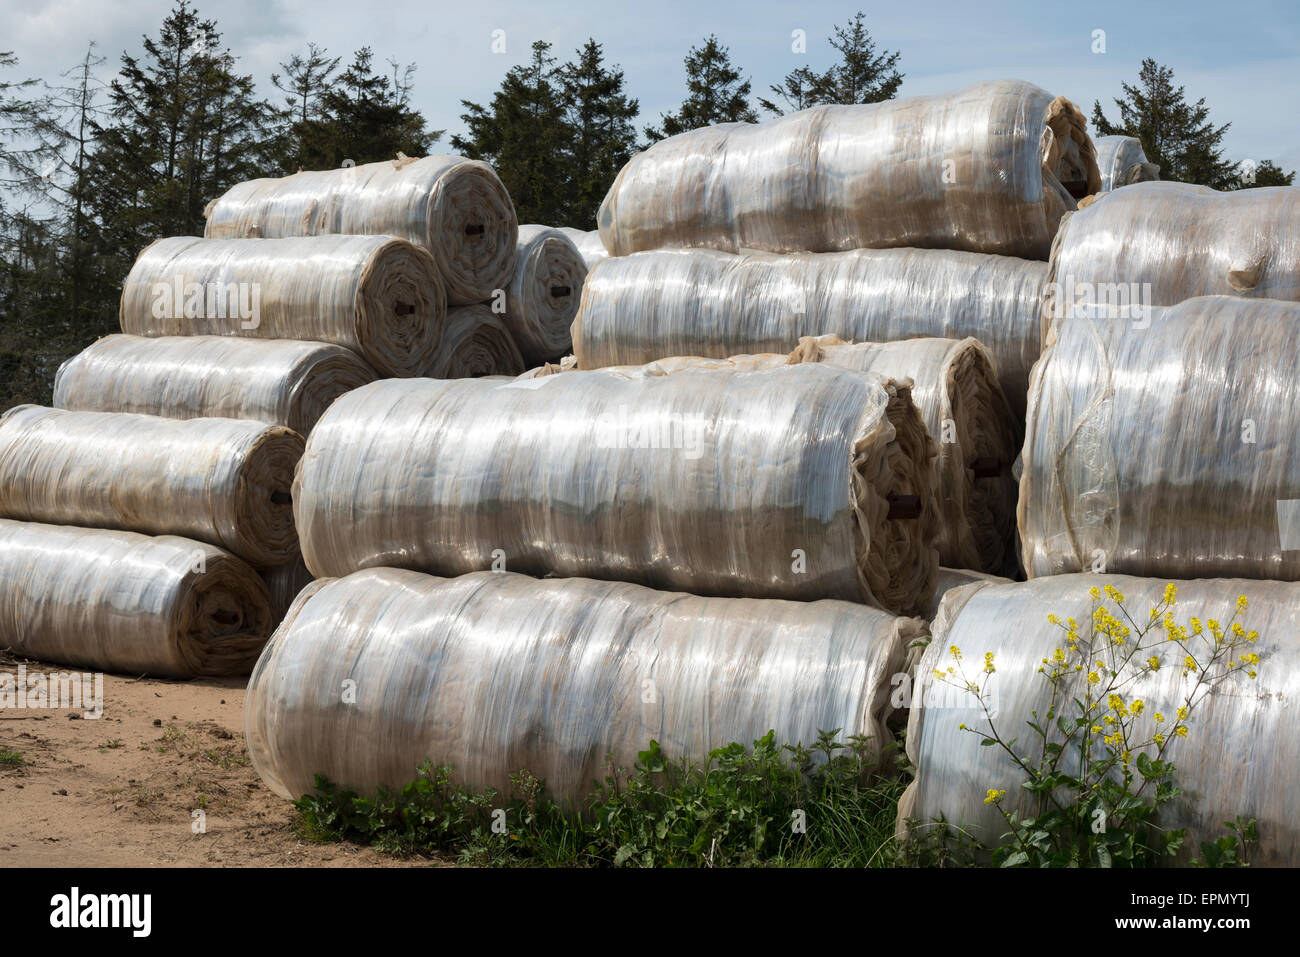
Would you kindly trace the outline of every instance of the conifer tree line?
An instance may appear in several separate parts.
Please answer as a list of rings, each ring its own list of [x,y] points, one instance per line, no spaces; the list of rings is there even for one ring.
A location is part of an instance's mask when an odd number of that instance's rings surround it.
[[[418,65],[380,59],[370,46],[347,53],[309,44],[272,73],[270,89],[259,90],[224,41],[215,21],[201,15],[189,0],[179,0],[154,35],[142,37],[139,48],[113,57],[93,44],[59,77],[24,78],[17,54],[0,50],[0,385],[5,407],[20,401],[47,402],[58,362],[116,328],[119,286],[139,250],[161,236],[203,234],[205,204],[242,179],[432,153],[455,152],[493,164],[516,205],[520,221],[591,229],[605,191],[632,154],[667,136],[718,123],[753,122],[816,105],[873,103],[897,97],[903,78],[901,53],[878,47],[861,12],[834,30],[821,47],[810,41],[805,64],[756,95],[750,78],[715,34],[689,48],[682,61],[684,96],[677,110],[645,118],[620,69],[594,37],[569,52],[535,41],[525,63],[509,68],[489,103],[462,101],[464,133],[449,137],[412,105]],[[1190,104],[1169,68],[1147,60],[1135,85],[1124,84],[1111,118],[1095,103],[1093,132],[1135,134],[1165,177],[1222,188],[1290,184],[1295,176],[1266,161],[1251,168],[1251,183],[1221,148],[1229,124],[1213,124],[1203,99]]]

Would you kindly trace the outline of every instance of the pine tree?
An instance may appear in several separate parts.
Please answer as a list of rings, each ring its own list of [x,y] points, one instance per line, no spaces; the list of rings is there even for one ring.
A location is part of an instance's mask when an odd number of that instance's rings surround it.
[[[687,75],[688,95],[677,113],[663,114],[660,128],[647,127],[644,132],[648,140],[652,142],[687,131],[716,124],[739,122],[758,122],[758,116],[747,101],[752,88],[748,80],[742,80],[739,70],[732,65],[728,49],[720,44],[716,36],[710,34],[700,47],[692,47],[684,61]]]
[[[617,174],[636,149],[636,132],[633,122],[639,112],[639,103],[624,94],[624,74],[618,66],[604,66],[601,45],[590,39],[577,53],[577,60],[563,65],[559,74],[570,141],[563,193],[566,200],[564,214],[552,224],[592,229],[600,203]]]
[[[847,27],[833,26],[834,35],[827,42],[840,56],[839,61],[821,73],[803,66],[788,74],[781,83],[769,87],[785,103],[784,108],[769,100],[760,99],[760,105],[771,113],[782,115],[788,110],[798,110],[821,104],[851,105],[881,102],[896,97],[904,77],[897,68],[901,55],[898,51],[877,51],[876,43],[865,26],[863,13],[858,11]]]
[[[460,116],[467,128],[466,136],[453,136],[451,144],[459,153],[491,163],[508,190],[516,208],[520,223],[560,224],[566,221],[566,200],[563,193],[569,170],[570,129],[566,120],[564,81],[548,42],[535,41],[529,62],[509,69],[489,108],[469,101],[461,101],[466,111]]]
[[[1184,86],[1174,87],[1173,71],[1148,58],[1143,60],[1137,85],[1121,84],[1125,96],[1113,100],[1119,110],[1119,122],[1111,122],[1103,113],[1099,102],[1095,102],[1092,119],[1096,135],[1125,135],[1138,137],[1150,162],[1160,165],[1162,179],[1206,185],[1218,189],[1230,187],[1239,176],[1233,164],[1223,158],[1221,143],[1230,125],[1215,126],[1209,119],[1209,110],[1203,97],[1191,105],[1186,101]]]
[[[280,113],[283,141],[277,145],[281,165],[289,172],[302,168],[305,161],[304,136],[311,121],[323,121],[325,117],[322,101],[325,93],[329,89],[342,57],[329,57],[324,50],[309,42],[306,57],[295,54],[286,62],[280,64],[282,73],[272,73],[271,79],[274,86],[285,94],[285,107]]]

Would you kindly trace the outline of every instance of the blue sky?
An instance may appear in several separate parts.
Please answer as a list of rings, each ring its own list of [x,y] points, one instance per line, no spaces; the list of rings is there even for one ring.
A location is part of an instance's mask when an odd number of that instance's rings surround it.
[[[710,32],[718,35],[759,94],[797,65],[824,67],[832,58],[824,38],[861,8],[879,45],[902,52],[903,96],[939,92],[984,79],[1017,76],[1075,100],[1089,113],[1096,98],[1109,110],[1122,81],[1133,81],[1143,57],[1150,56],[1171,67],[1192,100],[1204,96],[1215,121],[1233,123],[1225,143],[1230,159],[1272,159],[1300,169],[1300,2],[1081,3],[1011,2],[868,3],[864,2],[627,2],[482,0],[454,4],[427,0],[222,0],[200,0],[199,12],[217,19],[225,41],[269,96],[269,73],[310,39],[340,56],[368,43],[380,63],[389,58],[418,63],[414,99],[435,128],[460,129],[461,98],[487,103],[507,68],[526,59],[533,39],[549,40],[565,58],[591,35],[604,45],[607,58],[625,68],[630,93],[642,102],[642,126],[678,104],[684,92],[682,59],[688,48]],[[91,38],[114,67],[123,49],[139,51],[141,33],[154,34],[171,3],[164,0],[0,0],[4,22],[0,45],[20,56],[19,74],[51,78],[77,61]],[[791,53],[791,31],[806,30],[808,54]],[[491,53],[492,31],[505,30],[506,53]],[[1106,53],[1092,53],[1094,30],[1105,30]]]

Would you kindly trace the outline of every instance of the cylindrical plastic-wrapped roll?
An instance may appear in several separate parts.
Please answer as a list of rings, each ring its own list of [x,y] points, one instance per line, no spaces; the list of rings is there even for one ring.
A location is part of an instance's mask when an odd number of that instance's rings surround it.
[[[956,249],[1046,260],[1060,216],[1084,196],[1100,190],[1100,179],[1084,116],[1072,103],[1021,80],[978,83],[953,93],[850,106],[816,106],[762,124],[732,123],[702,128],[665,139],[633,157],[620,172],[600,207],[598,222],[603,243],[613,256],[663,247],[708,247],[731,251],[746,247],[782,252],[911,247]]]
[[[1068,315],[1072,304],[1143,305],[1167,306],[1199,296],[1220,295],[1300,301],[1300,187],[1273,187],[1221,192],[1206,187],[1172,182],[1147,182],[1115,191],[1065,219],[1054,243],[1045,295],[1045,316]]]
[[[266,587],[251,567],[215,546],[173,536],[153,537],[127,532],[0,520],[0,647],[38,660],[128,674],[186,678],[248,674],[273,626]]]
[[[560,358],[572,351],[570,327],[576,313],[587,268],[579,251],[562,232],[545,226],[526,225],[519,227],[519,239],[513,276],[507,291],[507,306],[504,320],[526,363],[536,364]]]
[[[105,336],[62,364],[54,379],[54,407],[76,411],[131,412],[177,418],[242,418],[286,426],[305,436],[320,416],[335,398],[378,377],[354,351],[326,343],[285,340],[256,340],[219,336],[167,337],[154,338],[116,334]]]
[[[854,599],[903,614],[924,608],[934,587],[936,524],[932,460],[936,452],[905,386],[810,363],[760,371],[687,369],[668,375],[575,372],[520,380],[388,380],[371,384],[340,398],[317,424],[295,480],[295,514],[307,566],[318,576],[337,576],[365,567],[394,566],[448,575],[501,567],[530,574],[614,579],[714,596]]]
[[[125,280],[120,303],[121,331],[142,336],[214,335],[329,342],[355,350],[380,372],[396,377],[424,374],[439,347],[446,314],[445,295],[428,251],[393,236],[322,236],[271,240],[172,237],[156,241],[142,251]]]
[[[930,605],[922,616],[926,621],[933,622],[947,593],[953,590],[975,582],[1006,584],[1012,583],[1010,579],[966,569],[955,569],[940,567],[936,577],[936,589]]]
[[[1048,614],[1089,623],[1095,607],[1088,588],[1112,585],[1125,596],[1127,607],[1143,612],[1160,603],[1167,581],[1087,573],[1002,585],[976,583],[948,594],[933,626],[934,637],[916,668],[919,706],[911,708],[906,746],[917,775],[900,802],[898,820],[928,822],[940,817],[985,844],[996,845],[1008,828],[996,807],[983,803],[988,788],[1006,789],[1003,806],[1031,812],[1020,788],[1026,777],[999,747],[980,747],[980,738],[959,728],[962,723],[982,731],[987,723],[972,696],[935,680],[932,673],[951,664],[947,650],[955,644],[971,662],[992,651],[996,668],[988,683],[998,733],[1027,743],[1039,740],[1025,723],[1046,712],[1051,686],[1038,669],[1063,644],[1061,631],[1047,623]],[[1198,701],[1191,712],[1189,734],[1174,743],[1165,755],[1176,768],[1175,782],[1184,792],[1160,812],[1159,826],[1188,829],[1183,857],[1200,856],[1200,842],[1224,835],[1224,821],[1256,817],[1261,840],[1250,863],[1265,866],[1300,866],[1300,821],[1295,812],[1295,795],[1300,789],[1300,738],[1295,732],[1300,681],[1300,585],[1280,582],[1213,579],[1177,582],[1176,621],[1186,626],[1188,615],[1228,623],[1233,617],[1237,596],[1245,594],[1250,602],[1245,626],[1261,636],[1251,650],[1264,659],[1256,681],[1241,673]],[[1146,716],[1161,712],[1173,719],[1196,676],[1187,677],[1166,658],[1166,665],[1124,687],[1126,700],[1142,699]],[[1088,674],[1080,671],[1071,686],[1079,698]]]
[[[772,730],[781,743],[814,742],[820,730],[870,737],[869,751],[878,761],[888,736],[891,678],[901,670],[906,644],[925,635],[924,623],[845,602],[705,598],[589,579],[538,580],[515,574],[482,572],[449,580],[383,567],[317,583],[301,596],[254,669],[245,701],[245,730],[252,763],[272,791],[290,800],[312,792],[316,773],[363,794],[404,785],[424,761],[451,765],[458,784],[509,791],[510,775],[525,768],[546,781],[548,794],[565,805],[577,804],[613,766],[628,770],[653,738],[671,756],[703,761],[711,750],[735,741],[748,744]],[[343,704],[338,690],[351,680],[356,700]]]
[[[1055,322],[1052,343],[1034,370],[1018,511],[1024,566],[1030,578],[1091,569],[1177,578],[1224,576],[1294,580],[1300,578],[1300,541],[1287,523],[1300,519],[1300,446],[1293,442],[1300,399],[1300,303],[1205,296],[1129,318],[1110,318],[1108,309]]]
[[[588,274],[572,335],[579,368],[642,364],[673,355],[720,357],[752,353],[789,353],[802,337],[832,334],[854,342],[882,342],[921,337],[976,338],[988,348],[996,361],[1004,393],[1017,416],[1023,416],[1029,373],[1039,354],[1040,308],[1047,265],[1008,257],[928,249],[896,249],[782,256],[753,252],[737,255],[709,250],[660,250],[604,260]]]
[[[1139,138],[1119,135],[1098,137],[1094,141],[1097,153],[1097,161],[1101,179],[1101,191],[1106,192],[1139,182],[1159,180],[1159,166],[1148,162]]]
[[[987,350],[975,339],[920,338],[896,342],[847,344],[833,336],[804,338],[790,361],[819,362],[891,378],[912,378],[912,396],[939,450],[936,462],[936,497],[940,515],[939,556],[942,565],[999,573],[1015,572],[1015,512],[1017,484],[1011,472],[1023,435],[998,382],[995,364]]]
[[[559,231],[568,237],[579,251],[588,271],[598,262],[609,257],[609,253],[604,246],[598,230],[586,231],[568,227],[558,227]]]
[[[497,375],[514,376],[522,373],[526,367],[515,341],[501,316],[494,313],[488,304],[454,307],[448,311],[447,326],[435,361],[427,374],[432,378],[448,379],[469,378]]]
[[[180,420],[128,413],[74,412],[28,405],[13,408],[0,417],[0,516],[21,520],[181,535],[220,545],[260,568],[285,563],[296,553],[297,543],[289,495],[295,468],[303,450],[303,437],[288,429],[252,421],[214,418]]]
[[[239,183],[208,205],[205,235],[210,238],[285,238],[328,234],[395,235],[428,249],[451,304],[480,303],[508,284],[515,253],[517,222],[513,202],[490,165],[448,154],[417,158],[407,158],[324,171],[302,171],[286,177],[256,179]]]

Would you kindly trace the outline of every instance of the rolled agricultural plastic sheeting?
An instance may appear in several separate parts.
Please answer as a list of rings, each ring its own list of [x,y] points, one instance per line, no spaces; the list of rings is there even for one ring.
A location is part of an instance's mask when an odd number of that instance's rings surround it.
[[[124,333],[146,336],[213,335],[320,341],[352,348],[380,372],[393,376],[423,375],[438,348],[446,316],[445,298],[428,251],[392,236],[323,236],[276,240],[171,238],[157,240],[141,252],[124,282],[120,305],[120,325]]]
[[[935,487],[941,525],[937,545],[941,564],[993,573],[1014,572],[1017,562],[1015,554],[1015,513],[1017,484],[1010,472],[1024,436],[998,382],[996,366],[987,349],[974,339],[920,338],[887,343],[846,344],[834,336],[804,338],[790,361],[816,362],[897,379],[913,379],[912,396],[932,437],[938,441]]]
[[[16,654],[48,662],[127,674],[181,677],[247,675],[274,626],[265,586],[254,570],[229,553],[211,545],[175,536],[152,537],[130,532],[0,520],[0,645]]]
[[[297,545],[289,496],[295,467],[303,451],[303,438],[289,429],[253,421],[218,418],[180,420],[131,413],[75,412],[24,404],[0,415],[0,516],[19,520],[181,535],[220,545],[260,568],[285,563],[296,553]]]
[[[1007,578],[966,569],[955,569],[940,566],[937,573],[935,592],[929,607],[922,617],[927,621],[934,622],[945,595],[952,590],[977,582],[1000,584],[1011,584],[1012,580]]]
[[[1065,219],[1053,247],[1044,301],[1046,317],[1069,315],[1071,304],[1144,305],[1166,306],[1199,296],[1220,295],[1300,301],[1300,187],[1270,187],[1221,192],[1205,187],[1173,182],[1147,182],[1120,189]]]
[[[450,304],[469,304],[489,299],[495,289],[504,289],[509,281],[515,253],[517,222],[514,206],[503,184],[488,164],[453,155],[436,155],[417,159],[407,158],[323,171],[303,171],[281,178],[261,178],[238,183],[207,206],[205,236],[212,238],[283,238],[329,234],[396,235],[430,251]]]
[[[561,231],[538,225],[524,225],[519,228],[519,238],[513,276],[507,291],[507,302],[504,320],[526,363],[535,364],[557,359],[572,352],[570,327],[577,310],[587,268],[579,251]]]
[[[1029,373],[1040,352],[1040,307],[1047,268],[1044,263],[1008,257],[930,249],[895,249],[781,256],[749,251],[740,256],[711,250],[661,250],[608,259],[588,273],[572,335],[579,368],[641,364],[668,356],[693,355],[721,358],[747,353],[789,353],[802,337],[833,334],[847,341],[878,342],[925,337],[978,339],[993,355],[1006,396],[1017,416],[1023,416]]]
[[[523,372],[526,366],[514,339],[501,316],[494,313],[488,304],[452,307],[448,312],[447,325],[437,357],[428,374],[430,378],[453,379],[500,375],[515,376]]]
[[[1300,402],[1300,303],[1205,296],[1165,308],[1151,307],[1142,318],[1110,318],[1108,309],[1098,308],[1098,316],[1058,320],[1053,327],[1054,341],[1036,367],[1031,391],[1018,516],[1025,568],[1030,578],[1086,570],[1183,578],[1222,576],[1300,580],[1300,573],[1300,515],[1300,446],[1293,441]]]
[[[1139,139],[1135,137],[1116,135],[1095,138],[1094,142],[1097,153],[1097,162],[1101,178],[1101,191],[1106,192],[1139,182],[1159,180],[1159,166],[1149,162]]]
[[[501,567],[528,574],[615,579],[700,594],[798,599],[841,598],[905,613],[924,608],[933,590],[937,522],[933,491],[933,444],[905,386],[810,363],[759,371],[687,369],[668,375],[577,372],[515,380],[385,380],[338,399],[317,425],[295,480],[294,508],[306,564],[319,577],[343,575],[363,567],[397,566],[448,576]]]
[[[54,407],[77,411],[131,412],[176,418],[241,418],[282,425],[306,436],[329,404],[340,395],[377,378],[376,373],[352,350],[326,343],[286,340],[257,340],[220,336],[147,337],[118,334],[103,337],[62,364],[54,379]]]
[[[261,571],[261,576],[268,589],[271,608],[276,624],[284,618],[297,595],[315,579],[308,569],[299,554],[291,562]]]
[[[598,230],[586,231],[569,227],[558,227],[559,231],[566,235],[575,245],[589,270],[598,262],[609,257],[609,253],[603,244]]]
[[[814,106],[762,124],[734,123],[711,126],[670,137],[633,156],[616,178],[599,210],[598,223],[604,246],[615,256],[662,247],[707,247],[730,251],[748,247],[776,252],[825,252],[864,248],[945,248],[1046,260],[1061,214],[1076,207],[1076,200],[1101,189],[1096,159],[1083,114],[1067,100],[1018,79],[978,83],[956,92],[853,106]]]
[[[364,794],[410,782],[423,761],[452,765],[455,781],[477,790],[489,786],[509,794],[511,774],[524,769],[545,780],[548,794],[564,805],[577,805],[612,768],[629,769],[653,739],[671,756],[703,761],[711,751],[737,740],[747,745],[772,730],[780,743],[814,743],[820,730],[867,736],[867,755],[879,761],[888,741],[891,681],[901,671],[906,644],[927,634],[923,623],[852,603],[710,598],[587,579],[536,580],[519,574],[482,572],[447,580],[405,570],[376,568],[317,583],[301,596],[254,668],[244,705],[247,746],[255,768],[272,791],[291,800],[313,791],[316,773]],[[342,687],[355,688],[355,701],[341,702]]]
[[[995,806],[983,804],[988,788],[1006,789],[1003,806],[1031,812],[1020,788],[1025,776],[999,747],[980,747],[979,737],[959,729],[961,723],[981,731],[988,726],[972,696],[935,680],[931,672],[951,664],[947,649],[957,645],[970,664],[992,651],[996,669],[987,686],[999,733],[1027,744],[1039,741],[1025,723],[1046,712],[1051,686],[1038,669],[1063,644],[1061,631],[1046,622],[1049,614],[1088,623],[1095,607],[1088,588],[1113,585],[1140,614],[1160,603],[1167,581],[1088,573],[1004,585],[976,583],[948,594],[933,627],[934,636],[916,669],[919,694],[910,711],[906,750],[917,771],[898,808],[900,832],[909,818],[925,823],[940,817],[987,845],[996,845],[1008,828]],[[1188,829],[1183,857],[1200,856],[1200,841],[1218,838],[1238,815],[1257,819],[1260,841],[1250,863],[1265,866],[1300,866],[1300,821],[1295,814],[1295,795],[1300,789],[1300,738],[1295,732],[1300,681],[1300,585],[1280,582],[1215,579],[1177,582],[1176,620],[1184,626],[1190,616],[1229,622],[1239,594],[1249,598],[1245,626],[1261,636],[1251,650],[1264,660],[1255,681],[1243,673],[1231,676],[1191,709],[1188,737],[1176,740],[1167,752],[1183,794],[1161,811],[1158,826]],[[1147,716],[1161,711],[1172,719],[1195,678],[1186,678],[1166,654],[1164,666],[1126,686],[1123,697],[1143,700]],[[1082,671],[1072,681],[1078,698],[1087,675]]]

